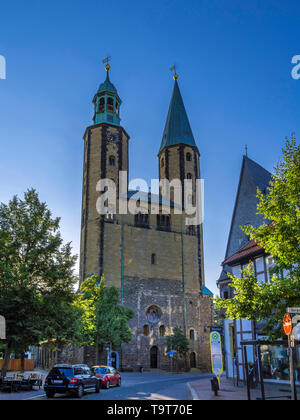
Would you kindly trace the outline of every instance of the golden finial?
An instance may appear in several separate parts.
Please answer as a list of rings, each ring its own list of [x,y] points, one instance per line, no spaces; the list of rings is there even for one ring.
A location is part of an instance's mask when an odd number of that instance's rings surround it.
[[[176,81],[178,78],[179,77],[176,71],[176,65],[175,65],[169,69],[171,70],[169,71],[174,71],[173,79]]]
[[[108,56],[102,61],[104,65],[105,64],[106,64],[105,68],[107,72],[109,71],[111,67],[110,68],[109,61],[112,59],[110,58],[112,57]]]

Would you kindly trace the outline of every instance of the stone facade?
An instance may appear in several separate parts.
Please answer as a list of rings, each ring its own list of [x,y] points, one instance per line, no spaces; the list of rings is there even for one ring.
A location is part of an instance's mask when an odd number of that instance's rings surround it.
[[[132,343],[122,345],[122,349],[114,349],[116,360],[121,370],[136,370],[140,367],[168,369],[170,363],[166,347],[166,336],[172,333],[175,326],[180,326],[190,340],[190,348],[188,358],[188,366],[201,368],[205,370],[210,370],[209,329],[213,322],[212,303],[210,296],[203,295],[204,275],[202,225],[192,231],[184,224],[185,215],[177,215],[171,207],[170,224],[166,227],[159,226],[157,214],[153,214],[153,206],[148,199],[140,202],[141,212],[149,212],[148,220],[143,224],[138,224],[134,215],[122,215],[117,213],[112,217],[100,216],[95,208],[101,193],[96,189],[99,179],[109,178],[115,181],[119,190],[119,171],[129,171],[129,137],[122,127],[106,123],[102,123],[88,127],[84,136],[84,161],[80,269],[81,281],[91,274],[104,275],[106,284],[113,285],[119,289],[122,303],[131,307],[135,312],[135,316],[130,323],[133,333]],[[197,147],[181,144],[165,148],[159,155],[159,169],[160,179],[178,179],[183,180],[190,174],[194,180],[193,201],[196,193],[195,181],[200,178],[199,153]],[[94,364],[95,356],[95,349],[85,349],[83,358],[86,363]],[[163,214],[163,204],[158,201],[156,213]],[[106,363],[106,354],[103,350],[99,355],[99,361]]]

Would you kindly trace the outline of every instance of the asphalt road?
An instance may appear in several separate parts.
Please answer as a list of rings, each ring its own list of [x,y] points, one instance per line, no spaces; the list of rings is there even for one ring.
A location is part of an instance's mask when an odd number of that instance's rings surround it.
[[[165,373],[122,373],[122,385],[120,388],[116,387],[111,388],[108,390],[101,390],[100,394],[88,393],[83,396],[82,400],[112,400],[116,401],[129,400],[190,400],[190,396],[187,383],[196,380],[209,378],[210,375],[195,373],[181,374],[172,376]],[[53,398],[55,399],[70,400],[78,400],[72,396],[62,395],[58,395]],[[34,400],[46,400],[45,395],[33,395]],[[26,398],[19,398],[22,399],[33,399],[27,395]]]

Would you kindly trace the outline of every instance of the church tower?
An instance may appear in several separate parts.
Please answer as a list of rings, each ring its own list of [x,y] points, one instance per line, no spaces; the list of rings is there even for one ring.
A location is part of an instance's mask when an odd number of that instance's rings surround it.
[[[125,130],[120,126],[120,108],[122,102],[115,87],[111,82],[109,77],[110,67],[108,63],[106,67],[107,75],[106,80],[101,84],[93,99],[94,109],[93,125],[87,128],[84,135],[84,162],[82,208],[81,239],[80,266],[80,274],[81,282],[91,274],[102,275],[104,268],[104,259],[105,225],[106,220],[105,216],[99,215],[96,209],[96,205],[99,194],[96,190],[97,182],[102,179],[110,179],[114,181],[117,187],[117,194],[119,183],[119,171],[128,171],[128,147],[129,137]]]
[[[181,204],[183,211],[188,203],[195,206],[196,202],[196,181],[200,179],[200,154],[193,135],[178,83],[178,76],[175,72],[174,79],[174,87],[160,148],[158,155],[159,165],[159,177],[160,181],[166,179],[171,183],[176,179],[180,180],[182,188],[181,199]],[[185,226],[186,233],[197,237],[198,267],[198,278],[199,284],[201,291],[204,284],[203,243],[203,238],[202,225],[197,226]],[[191,180],[193,185],[192,190],[192,194],[186,194],[184,180]],[[171,191],[170,197],[172,201],[176,201],[173,188]]]

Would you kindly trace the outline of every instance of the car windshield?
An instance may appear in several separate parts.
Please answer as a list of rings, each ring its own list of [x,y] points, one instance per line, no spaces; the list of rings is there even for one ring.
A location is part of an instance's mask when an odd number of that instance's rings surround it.
[[[53,368],[50,372],[50,375],[56,375],[68,377],[73,376],[73,370],[70,368],[61,368],[55,367],[57,368]]]
[[[97,375],[98,374],[104,374],[108,373],[108,370],[106,368],[102,367],[98,368],[96,370]]]

